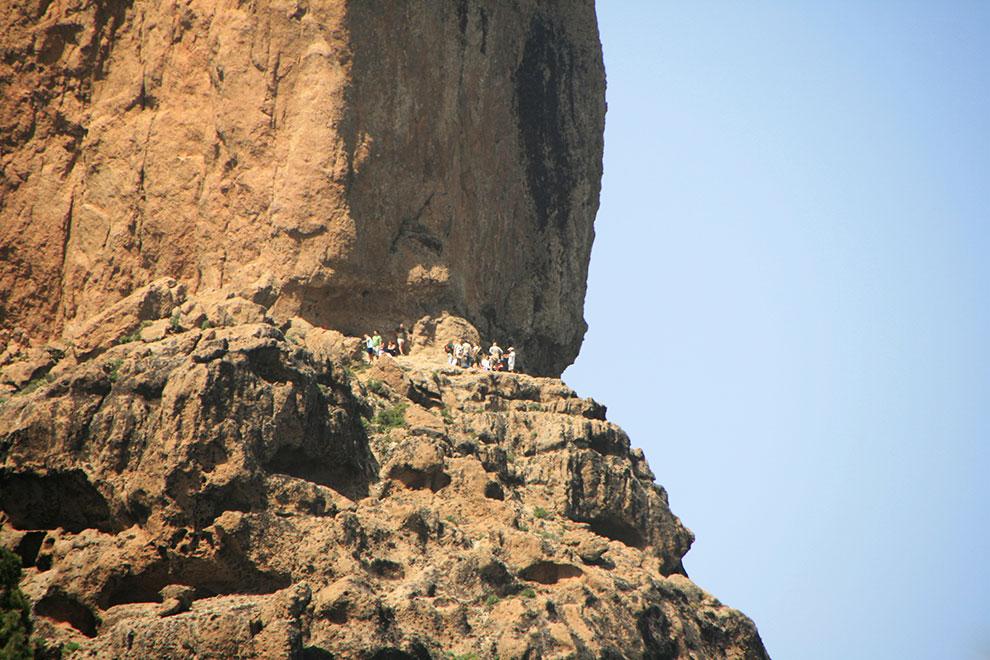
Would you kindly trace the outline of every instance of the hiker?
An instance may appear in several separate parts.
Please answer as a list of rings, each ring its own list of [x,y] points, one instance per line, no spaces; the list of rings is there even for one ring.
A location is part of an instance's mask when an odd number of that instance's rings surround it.
[[[387,346],[383,351],[393,357],[399,356],[399,350],[397,344],[393,341],[389,341]]]
[[[395,331],[396,337],[396,341],[399,354],[404,355],[408,355],[409,350],[407,345],[408,343],[408,333],[403,323],[400,322]]]
[[[461,346],[462,358],[462,362],[461,366],[465,368],[470,368],[472,365],[472,360],[473,352],[472,346],[469,341],[465,340]]]
[[[381,356],[383,351],[383,340],[380,333],[377,329],[371,339],[371,345],[374,350],[376,358]]]
[[[452,366],[462,366],[463,357],[463,346],[459,341],[455,340],[453,346],[453,359]]]
[[[485,371],[491,371],[491,360],[487,355],[483,355],[480,362],[481,368]]]
[[[506,364],[508,372],[514,372],[515,370],[516,355],[514,347],[510,346],[507,351],[506,358]]]
[[[363,337],[364,347],[364,351],[366,355],[369,362],[373,362],[375,353],[371,338],[368,334],[364,334]]]
[[[503,350],[498,346],[497,342],[493,342],[489,350],[489,355],[493,358],[493,362],[497,363],[501,361]]]
[[[473,363],[477,366],[481,365],[480,353],[481,354],[481,345],[473,345],[471,352]]]
[[[452,341],[448,341],[444,348],[444,351],[447,355],[448,366],[454,366],[455,362],[455,353],[454,349],[455,343]]]

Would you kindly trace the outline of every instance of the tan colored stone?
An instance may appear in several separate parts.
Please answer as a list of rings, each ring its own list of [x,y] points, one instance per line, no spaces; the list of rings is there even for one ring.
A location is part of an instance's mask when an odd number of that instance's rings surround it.
[[[114,345],[96,358],[66,364],[46,388],[11,398],[0,410],[0,443],[7,448],[0,469],[0,542],[21,552],[27,567],[21,587],[34,605],[38,634],[56,642],[83,639],[92,657],[230,656],[291,657],[306,646],[344,657],[366,657],[390,649],[437,656],[454,648],[488,658],[508,653],[550,656],[584,649],[596,656],[615,649],[636,657],[664,652],[676,656],[766,658],[752,622],[714,599],[677,572],[690,538],[648,476],[645,461],[616,427],[564,402],[581,400],[554,379],[442,369],[427,351],[381,364],[409,387],[362,400],[341,371],[264,322],[168,333],[162,340]],[[407,429],[365,429],[359,420],[371,409],[405,403]],[[449,422],[407,396],[448,400]]]
[[[592,1],[550,7],[535,0],[441,4],[343,0],[231,5],[192,0],[180,9],[145,0],[113,6],[68,0],[42,5],[15,3],[0,9],[0,40],[8,54],[0,64],[0,128],[6,140],[0,175],[0,296],[6,301],[0,343],[19,338],[36,343],[55,337],[157,278],[171,276],[197,294],[225,288],[268,310],[278,324],[294,316],[353,335],[447,312],[469,319],[487,338],[515,342],[531,371],[557,374],[574,359],[586,328],[581,311],[602,170],[605,76]]]

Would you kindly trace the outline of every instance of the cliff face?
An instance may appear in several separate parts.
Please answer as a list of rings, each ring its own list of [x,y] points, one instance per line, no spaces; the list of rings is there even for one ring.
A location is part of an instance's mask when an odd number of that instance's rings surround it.
[[[153,308],[163,317],[85,360],[50,349],[41,370],[48,373],[0,404],[0,543],[18,551],[27,570],[20,587],[32,601],[37,631],[52,646],[72,642],[82,657],[444,658],[454,655],[487,658],[766,658],[754,624],[689,582],[680,563],[693,538],[673,514],[643,457],[595,401],[580,398],[557,379],[449,368],[419,337],[415,354],[368,365],[358,356],[357,341],[297,319],[280,331],[257,305],[230,297],[218,302],[182,301],[181,285],[166,281],[135,293],[104,316],[101,327],[132,328],[136,315]],[[217,321],[219,327],[200,329],[198,313]]]
[[[575,358],[585,327],[581,310],[600,181],[605,79],[592,2],[414,2],[338,0],[162,3],[138,0],[39,0],[0,8],[0,136],[3,141],[0,198],[0,290],[4,339],[46,341],[158,276],[173,276],[194,292],[266,281],[273,283],[272,313],[277,320],[296,316],[352,334],[445,310],[467,318],[485,335],[516,343],[537,373],[558,373]]]
[[[579,397],[558,379],[448,368],[441,347],[451,338],[511,340],[529,374],[558,374],[577,354],[584,330],[582,303],[601,173],[604,79],[593,5],[587,1],[262,1],[34,0],[0,7],[0,477],[0,544],[16,551],[26,569],[21,584],[49,657],[198,658],[766,658],[754,623],[690,583],[680,563],[694,538],[673,513],[643,456],[596,402]],[[366,364],[355,333],[409,323],[411,355]]]

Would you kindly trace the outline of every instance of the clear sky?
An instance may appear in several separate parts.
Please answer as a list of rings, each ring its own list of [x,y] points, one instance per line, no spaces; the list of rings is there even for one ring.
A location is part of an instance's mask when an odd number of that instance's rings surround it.
[[[564,377],[572,387],[609,405],[609,414],[644,450],[675,511],[698,538],[684,563],[694,581],[754,619],[774,659],[990,659],[990,69],[990,2],[934,1],[726,2],[599,0],[598,9],[608,80],[605,173],[586,307],[590,329],[580,356]]]

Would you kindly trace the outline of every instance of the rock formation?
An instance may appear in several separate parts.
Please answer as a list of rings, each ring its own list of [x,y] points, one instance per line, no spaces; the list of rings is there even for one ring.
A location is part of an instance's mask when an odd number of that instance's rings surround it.
[[[356,341],[298,318],[279,329],[261,306],[233,297],[210,301],[184,300],[181,284],[165,280],[145,287],[106,312],[98,326],[126,333],[80,352],[48,347],[33,377],[0,406],[0,543],[20,553],[27,573],[20,586],[33,603],[37,632],[52,645],[71,643],[81,657],[233,657],[352,658],[535,657],[766,658],[755,627],[745,616],[724,606],[687,580],[681,562],[693,536],[668,509],[666,494],[622,430],[605,420],[605,407],[578,396],[558,379],[450,368],[420,335],[414,355],[365,363]],[[139,320],[143,309],[163,318]]]
[[[767,658],[753,622],[692,584],[680,563],[694,538],[674,515],[643,456],[595,401],[581,398],[554,376],[574,359],[585,329],[581,311],[601,173],[605,81],[592,1],[237,0],[154,3],[144,0],[34,0],[0,7],[0,495],[0,545],[17,552],[25,570],[20,582],[47,657],[138,658]],[[441,346],[452,338],[512,340],[529,376],[447,367]],[[365,362],[356,333],[409,323],[411,355]]]
[[[52,338],[153,279],[172,276],[195,292],[270,280],[271,312],[279,321],[295,316],[352,334],[443,310],[466,318],[485,334],[513,342],[529,354],[534,372],[558,375],[576,356],[585,328],[582,310],[601,174],[604,75],[593,2],[360,0],[292,0],[151,2],[146,0],[36,0],[4,4],[0,17],[0,301],[5,337],[35,343]]]

